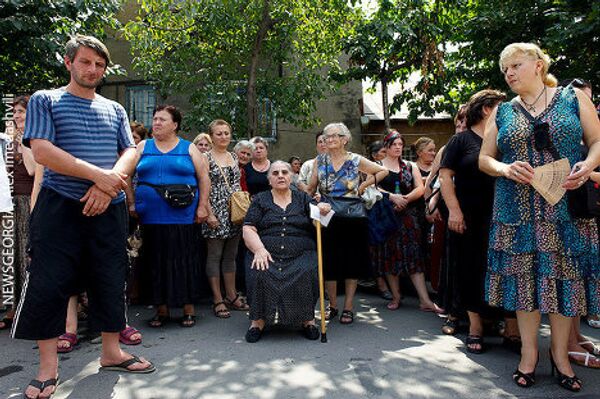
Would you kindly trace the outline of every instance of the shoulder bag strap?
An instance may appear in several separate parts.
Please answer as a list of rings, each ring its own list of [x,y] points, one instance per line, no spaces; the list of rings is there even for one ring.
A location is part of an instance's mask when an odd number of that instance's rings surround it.
[[[227,177],[222,168],[212,156],[210,157],[218,168],[226,184],[233,193],[233,189],[228,180]]]

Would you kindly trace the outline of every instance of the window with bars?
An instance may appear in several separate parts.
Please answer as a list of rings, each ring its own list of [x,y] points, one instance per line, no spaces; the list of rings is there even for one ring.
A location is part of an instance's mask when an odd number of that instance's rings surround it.
[[[270,99],[264,98],[258,101],[258,110],[257,114],[258,124],[258,129],[261,134],[267,137],[275,138],[277,135],[277,117],[275,109],[273,103]]]
[[[154,87],[150,85],[135,85],[126,87],[126,110],[131,121],[142,122],[149,130],[152,124],[152,115],[156,105],[156,95]]]

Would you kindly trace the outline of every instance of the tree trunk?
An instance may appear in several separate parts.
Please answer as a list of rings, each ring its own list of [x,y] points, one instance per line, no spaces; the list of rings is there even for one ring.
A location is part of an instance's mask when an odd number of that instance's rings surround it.
[[[391,124],[389,110],[388,87],[388,83],[387,78],[381,78],[382,100],[382,105],[384,121],[384,126],[387,133],[391,128]]]
[[[257,34],[254,43],[249,67],[246,98],[247,104],[247,124],[248,128],[247,135],[250,138],[256,135],[258,131],[258,115],[257,92],[256,88],[257,72],[261,48],[265,38],[269,30],[272,26],[272,21],[270,15],[270,0],[264,0],[262,14]]]

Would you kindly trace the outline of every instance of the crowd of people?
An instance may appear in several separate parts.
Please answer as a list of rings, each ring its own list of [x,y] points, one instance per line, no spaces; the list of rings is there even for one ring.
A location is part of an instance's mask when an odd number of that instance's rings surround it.
[[[287,161],[269,159],[269,141],[260,137],[232,142],[235,135],[229,122],[217,118],[191,142],[180,137],[183,115],[174,105],[160,105],[154,111],[151,130],[137,122],[129,122],[123,107],[94,93],[111,59],[105,46],[95,38],[77,35],[66,46],[65,63],[72,76],[68,86],[16,98],[13,105],[16,130],[8,156],[16,160],[12,165],[18,295],[0,324],[0,329],[12,328],[12,337],[39,341],[40,371],[24,392],[27,398],[51,397],[58,383],[58,353],[70,352],[77,344],[78,308],[85,307],[91,329],[101,333],[101,369],[140,373],[155,371],[153,363],[121,350],[119,344],[138,345],[143,340],[140,330],[126,323],[124,291],[138,302],[152,304],[156,311],[147,326],[157,329],[172,321],[171,309],[182,308],[181,327],[196,325],[195,306],[208,297],[215,317],[227,319],[233,311],[249,312],[250,325],[244,336],[250,344],[260,340],[266,327],[275,324],[300,328],[307,340],[319,339],[314,310],[319,296],[315,231],[309,207],[316,206],[321,215],[335,214],[322,233],[322,256],[328,305],[323,318],[343,324],[354,323],[354,299],[359,280],[374,279],[389,312],[402,307],[401,276],[408,276],[418,297],[420,310],[443,316],[442,333],[455,335],[461,322],[468,324],[465,350],[475,354],[485,353],[486,322],[502,321],[503,344],[522,356],[512,378],[520,388],[533,386],[539,357],[537,337],[542,312],[549,315],[552,335],[550,358],[560,386],[578,392],[583,382],[574,373],[570,362],[600,369],[600,349],[581,335],[578,320],[586,314],[590,325],[597,328],[600,303],[598,224],[593,218],[574,216],[568,193],[552,205],[531,185],[536,167],[567,158],[571,171],[561,187],[568,192],[581,188],[589,178],[600,183],[600,123],[591,99],[591,86],[579,79],[558,83],[549,72],[550,58],[537,46],[520,42],[507,46],[499,58],[506,82],[517,97],[509,102],[505,93],[490,89],[476,92],[457,114],[455,134],[438,152],[434,140],[424,136],[411,145],[416,161],[407,160],[406,139],[396,130],[387,131],[380,140],[370,144],[365,156],[349,151],[353,135],[343,123],[331,123],[316,135],[316,157],[303,163],[294,155]],[[426,277],[436,289],[433,300]]]

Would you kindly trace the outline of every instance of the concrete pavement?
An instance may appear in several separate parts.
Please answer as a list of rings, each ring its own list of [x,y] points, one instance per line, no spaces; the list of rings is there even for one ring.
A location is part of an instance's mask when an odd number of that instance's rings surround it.
[[[510,377],[519,358],[500,346],[501,338],[489,338],[490,347],[484,355],[467,354],[463,346],[464,335],[452,337],[441,334],[440,329],[443,320],[433,314],[419,311],[417,300],[408,297],[398,312],[385,309],[385,301],[374,295],[359,293],[357,298],[355,324],[348,326],[341,325],[336,321],[331,323],[328,333],[329,342],[307,341],[298,332],[275,329],[267,332],[257,344],[247,344],[243,338],[249,322],[243,312],[234,312],[231,319],[216,319],[207,305],[198,308],[198,324],[193,328],[181,328],[175,322],[160,329],[149,329],[144,322],[152,316],[154,310],[139,306],[130,308],[130,323],[143,331],[144,341],[141,346],[126,348],[136,354],[149,358],[157,367],[157,372],[147,375],[122,374],[98,371],[100,347],[85,340],[72,353],[60,356],[60,375],[62,382],[54,399],[166,399],[185,398],[228,399],[251,398],[271,399],[288,398],[469,398],[600,398],[600,371],[576,367],[575,371],[584,382],[584,389],[577,395],[561,389],[550,376],[550,366],[547,353],[549,342],[547,325],[542,329],[540,361],[536,386],[524,390],[514,385]],[[32,342],[10,340],[4,330],[0,336],[0,398],[18,398],[36,371],[37,353]],[[583,334],[600,343],[600,332],[582,324]]]

